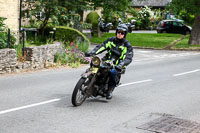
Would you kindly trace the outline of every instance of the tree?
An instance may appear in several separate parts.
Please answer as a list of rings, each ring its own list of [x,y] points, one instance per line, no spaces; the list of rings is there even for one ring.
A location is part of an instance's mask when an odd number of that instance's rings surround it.
[[[40,24],[39,29],[42,33],[43,36],[44,34],[44,32],[47,25],[50,22],[55,25],[67,25],[71,23],[75,23],[79,21],[81,16],[80,14],[86,9],[88,8],[88,2],[83,0],[70,1],[62,0],[35,0],[34,2],[30,1],[25,1],[25,5],[28,5],[24,12],[29,12],[29,16],[37,22]]]
[[[132,0],[108,0],[110,1],[106,0],[91,0],[89,1],[93,4],[91,4],[94,8],[95,10],[97,7],[101,7],[103,8],[102,13],[105,21],[107,22],[112,21],[110,20],[114,18],[112,18],[114,13],[120,14],[121,12],[121,16],[126,14],[124,13],[129,9],[132,2]]]
[[[67,9],[67,18],[69,19],[61,20],[62,23],[70,23],[71,21],[76,22],[78,18],[78,21],[81,21],[83,16],[83,12],[86,10],[90,9],[90,5],[88,0],[73,0],[75,1],[71,0],[70,1],[66,0],[68,1],[64,0],[59,0],[61,5],[66,9]]]
[[[35,20],[38,24],[39,22],[39,29],[42,33],[42,35],[44,35],[44,31],[50,19],[53,24],[57,24],[59,23],[57,18],[58,18],[57,16],[65,17],[66,16],[60,13],[67,10],[66,9],[60,5],[59,0],[37,0],[33,2],[31,1],[25,1],[25,4],[23,5],[28,5],[25,10],[24,12],[28,12],[29,16],[31,20]]]
[[[185,10],[187,12],[195,15],[195,19],[193,24],[192,29],[191,35],[189,40],[189,44],[193,45],[197,44],[200,45],[200,0],[172,0],[172,2],[170,4],[170,9],[171,9],[176,13],[180,12],[181,10]]]

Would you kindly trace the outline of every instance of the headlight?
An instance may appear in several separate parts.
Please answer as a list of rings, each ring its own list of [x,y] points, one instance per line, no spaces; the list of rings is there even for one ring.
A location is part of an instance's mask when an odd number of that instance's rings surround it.
[[[101,59],[97,56],[96,56],[92,58],[92,64],[97,67],[100,65],[101,61]]]

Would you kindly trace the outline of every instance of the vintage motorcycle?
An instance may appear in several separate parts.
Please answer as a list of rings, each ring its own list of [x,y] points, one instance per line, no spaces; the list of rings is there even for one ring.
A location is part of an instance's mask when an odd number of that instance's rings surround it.
[[[105,97],[108,89],[109,75],[109,71],[114,67],[113,63],[115,59],[110,59],[112,60],[108,62],[106,61],[102,61],[102,59],[101,58],[97,56],[93,56],[90,64],[90,68],[89,68],[82,74],[80,79],[77,83],[72,94],[72,98],[71,100],[73,105],[76,106],[80,106],[87,98],[91,97],[95,97],[100,96]],[[121,75],[122,74],[126,71],[125,70],[121,70],[118,75],[117,85],[118,87]]]
[[[132,19],[131,22],[125,23],[128,28],[128,32],[131,33],[135,28],[136,20]],[[122,24],[123,22],[121,18],[118,19],[118,24]]]
[[[113,24],[111,23],[104,23],[102,19],[103,18],[99,18],[98,20],[98,24],[99,28],[102,32],[109,32],[109,31],[113,26]]]

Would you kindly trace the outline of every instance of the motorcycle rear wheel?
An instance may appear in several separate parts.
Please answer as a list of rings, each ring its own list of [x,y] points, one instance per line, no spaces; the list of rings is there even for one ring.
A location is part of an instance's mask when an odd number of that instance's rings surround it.
[[[76,85],[73,92],[71,102],[72,100],[72,104],[75,106],[79,106],[85,101],[88,96],[88,93],[87,95],[86,90],[88,83],[86,83],[86,80],[90,80],[86,78],[81,78]]]

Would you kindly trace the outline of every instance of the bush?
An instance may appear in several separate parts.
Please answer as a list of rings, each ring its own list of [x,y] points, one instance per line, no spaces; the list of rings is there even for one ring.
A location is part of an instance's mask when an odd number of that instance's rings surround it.
[[[86,22],[92,24],[92,28],[95,29],[99,28],[98,27],[98,22],[99,16],[97,12],[93,11],[94,12],[91,12],[87,15],[86,20]]]
[[[7,33],[5,32],[0,32],[0,49],[7,48],[8,47],[7,40],[8,36],[7,38]]]
[[[8,48],[8,29],[5,25],[4,22],[6,19],[7,18],[0,17],[0,49],[7,48]],[[14,33],[11,33],[10,40],[10,47],[13,48],[16,41],[16,39],[14,35],[12,34]]]
[[[140,20],[136,20],[136,22],[135,26],[136,30],[140,30],[142,27],[142,21]]]
[[[75,41],[74,41],[70,43],[66,43],[68,44],[63,46],[65,47],[64,50],[61,52],[56,54],[55,58],[55,62],[58,64],[64,65],[67,64],[72,67],[75,68],[79,67],[82,64],[88,64],[90,62],[90,58],[86,57],[84,57],[84,53],[80,50],[79,49],[79,43],[75,43]]]
[[[184,20],[187,24],[192,25],[194,22],[194,15],[188,13],[184,10],[181,10],[178,16],[180,19]]]
[[[150,8],[149,9],[146,5],[143,9],[142,7],[140,12],[139,10],[139,19],[141,20],[142,24],[142,28],[144,29],[148,29],[148,28],[150,25],[150,19],[153,13]]]
[[[56,27],[55,40],[57,41],[61,41],[65,43],[71,42],[75,41],[80,44],[80,50],[83,51],[87,51],[88,47],[89,49],[90,42],[84,34],[83,34],[79,31],[75,29],[69,27],[59,26],[60,27]]]

